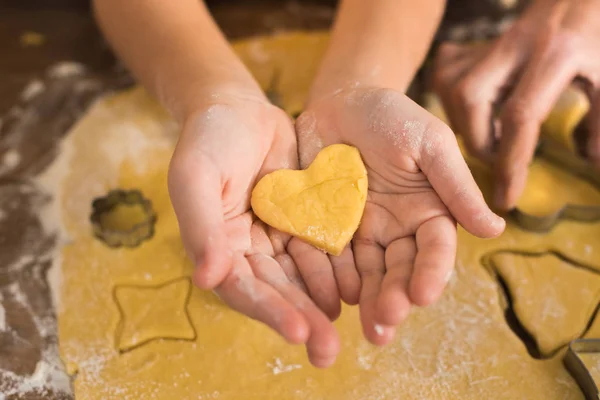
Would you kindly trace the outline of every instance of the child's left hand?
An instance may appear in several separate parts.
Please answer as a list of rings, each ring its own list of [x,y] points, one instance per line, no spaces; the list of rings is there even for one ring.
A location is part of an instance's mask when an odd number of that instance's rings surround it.
[[[358,147],[368,170],[369,191],[363,219],[352,243],[355,263],[362,280],[360,292],[360,313],[365,336],[374,344],[386,344],[394,337],[395,326],[406,318],[412,304],[419,306],[427,305],[439,298],[453,270],[457,243],[456,220],[474,235],[487,238],[499,235],[504,230],[504,221],[488,208],[460,152],[453,132],[444,124],[400,92],[379,88],[350,88],[310,103],[296,123],[301,165],[306,168],[322,147],[336,143],[345,143]]]

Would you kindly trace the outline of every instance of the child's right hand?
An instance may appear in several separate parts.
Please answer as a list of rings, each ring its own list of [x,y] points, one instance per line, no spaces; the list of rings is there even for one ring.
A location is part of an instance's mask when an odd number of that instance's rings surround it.
[[[340,314],[340,296],[328,257],[308,244],[268,227],[255,217],[250,208],[250,196],[255,183],[264,175],[276,169],[298,167],[295,132],[290,119],[283,111],[269,103],[262,94],[226,95],[219,91],[218,95],[206,96],[202,106],[185,120],[184,127],[172,159],[169,172],[169,191],[179,223],[183,243],[196,268],[194,280],[199,287],[213,290],[232,308],[264,323],[282,335],[289,343],[305,343],[310,360],[315,366],[326,367],[333,363],[341,345],[331,321]]]
[[[296,124],[301,164],[305,166],[311,162],[322,147],[337,143],[346,143],[359,148],[368,172],[369,188],[364,214],[360,226],[353,239],[352,250],[361,279],[359,302],[361,320],[366,338],[377,345],[389,343],[393,339],[396,326],[406,318],[412,305],[423,306],[431,304],[440,297],[454,267],[457,245],[456,221],[472,234],[485,238],[497,237],[504,230],[505,222],[489,209],[461,154],[453,132],[444,124],[399,91],[378,87],[353,87],[311,100]]]

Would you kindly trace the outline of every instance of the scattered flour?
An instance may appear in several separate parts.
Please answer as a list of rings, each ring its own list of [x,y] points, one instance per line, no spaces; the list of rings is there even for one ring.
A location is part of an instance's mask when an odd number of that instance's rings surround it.
[[[44,82],[36,79],[30,82],[21,93],[21,101],[28,101],[32,99],[44,91],[46,87]]]
[[[287,364],[289,365],[284,364],[280,358],[275,358],[274,363],[269,363],[267,364],[269,368],[271,368],[274,375],[278,375],[282,373],[289,372],[298,369],[302,368],[302,366],[298,364]]]
[[[64,61],[56,64],[51,67],[48,72],[48,77],[59,79],[83,74],[86,68],[80,63],[72,61]]]
[[[33,374],[25,377],[14,374],[9,371],[2,371],[10,382],[0,382],[0,399],[18,397],[25,393],[33,392],[42,395],[49,394],[72,393],[70,378],[66,372],[59,356],[58,347],[54,339],[44,350]],[[62,227],[61,202],[60,196],[56,196],[52,201],[43,205],[40,214],[43,230],[49,236],[55,236],[58,240],[58,246],[47,254],[36,255],[39,260],[45,259],[52,260],[52,265],[47,277],[52,290],[52,301],[60,313],[60,303],[57,295],[60,282],[61,244],[66,241],[66,235]],[[46,193],[56,193],[57,189],[69,170],[69,162],[71,155],[70,146],[62,142],[60,156],[50,168],[35,179],[34,184],[38,184],[40,189]],[[38,331],[45,338],[56,333],[57,329],[55,319],[48,317],[38,317],[31,307],[27,298],[16,282],[8,288],[8,293],[30,313]],[[84,70],[83,65],[72,62],[63,62],[49,68],[48,75],[49,79],[59,79],[82,74]],[[21,100],[25,102],[29,101],[44,91],[47,87],[42,81],[34,80],[27,85],[21,94]],[[16,118],[20,124],[28,124],[31,119],[37,116],[34,111],[14,106],[9,112],[10,118]],[[0,170],[11,169],[17,166],[21,160],[20,154],[15,149],[5,153],[0,163]],[[20,268],[35,261],[33,256],[26,255],[10,266],[11,269]],[[23,134],[17,129],[9,139],[8,147],[16,147]],[[0,331],[6,330],[6,312],[0,305]],[[6,216],[2,213],[0,220]]]
[[[376,324],[374,325],[374,329],[376,333],[376,334],[380,336],[384,334],[384,327],[382,325]]]
[[[6,316],[4,307],[0,304],[0,332],[2,332],[6,330]],[[0,295],[0,299],[1,301],[1,297]]]
[[[21,155],[20,154],[17,150],[8,150],[4,155],[2,159],[2,165],[0,165],[0,170],[5,169],[9,170],[15,168],[19,163],[21,159]]]
[[[59,357],[57,344],[55,343],[50,345],[44,350],[33,374],[25,377],[19,376],[8,371],[2,373],[17,384],[5,386],[0,381],[0,389],[5,396],[18,396],[23,393],[32,392],[43,394],[49,393],[51,391],[55,393],[71,393],[70,377],[65,372]],[[26,297],[16,283],[7,288],[12,296],[14,300],[22,304],[25,309],[31,314],[40,334],[45,337],[57,331],[54,319],[39,319],[32,310]],[[4,320],[4,310],[1,306],[2,319]]]
[[[299,135],[298,133],[299,148],[303,150],[299,155],[301,168],[306,168],[314,159],[318,153],[324,146],[323,141],[318,132],[316,116],[311,112],[303,114],[296,121],[296,125]]]

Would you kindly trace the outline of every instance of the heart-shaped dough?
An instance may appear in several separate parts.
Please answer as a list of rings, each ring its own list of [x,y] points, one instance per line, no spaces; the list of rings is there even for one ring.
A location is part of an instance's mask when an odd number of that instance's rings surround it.
[[[351,240],[359,225],[365,206],[368,188],[367,172],[357,148],[342,144],[335,144],[322,149],[308,168],[304,170],[278,170],[264,176],[255,187],[252,193],[251,204],[255,214],[265,223],[279,230],[297,237],[335,256],[340,255],[344,248]]]

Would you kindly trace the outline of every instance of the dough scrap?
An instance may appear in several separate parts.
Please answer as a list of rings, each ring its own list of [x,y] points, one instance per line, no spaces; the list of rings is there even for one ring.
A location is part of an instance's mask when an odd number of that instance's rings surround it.
[[[600,301],[600,275],[562,259],[553,254],[529,255],[504,252],[492,256],[490,260],[493,267],[507,284],[515,313],[522,325],[533,337],[542,356],[549,356],[572,340],[581,336],[585,331]]]
[[[582,394],[558,357],[542,360],[531,358],[520,340],[507,325],[497,282],[480,263],[483,256],[503,249],[532,252],[557,251],[577,263],[588,265],[600,271],[600,225],[564,221],[545,236],[521,230],[509,221],[505,234],[494,240],[480,240],[459,227],[456,269],[441,300],[431,307],[413,310],[390,345],[378,349],[364,341],[357,307],[344,307],[340,318],[335,323],[342,339],[342,351],[335,365],[325,371],[311,367],[302,346],[290,346],[268,328],[229,309],[213,294],[192,287],[187,308],[196,336],[194,340],[152,340],[126,352],[119,352],[114,341],[121,315],[112,295],[116,286],[156,286],[191,276],[193,269],[185,254],[167,191],[168,166],[179,128],[141,87],[102,98],[68,134],[63,150],[47,177],[63,176],[54,188],[63,228],[70,238],[62,253],[62,283],[55,287],[60,303],[57,309],[61,357],[73,375],[75,398],[89,400],[118,399],[127,400],[216,399],[221,400],[260,399],[397,400],[400,392],[403,400],[440,399],[448,400],[513,399],[544,400],[550,399],[583,400]],[[328,37],[325,33],[297,33],[274,37],[249,39],[233,45],[265,88],[270,84],[273,71],[282,71],[277,86],[284,109],[290,113],[301,108]],[[116,187],[140,189],[151,202],[158,217],[153,238],[134,249],[110,249],[92,237],[88,220],[91,200]],[[555,191],[568,191],[574,180],[560,182]],[[487,197],[491,183],[484,177],[479,182]],[[578,302],[569,303],[568,310],[576,310]]]
[[[252,192],[251,203],[254,212],[262,221],[279,230],[298,237],[324,251],[338,257],[350,241],[358,227],[365,207],[368,187],[367,172],[358,150],[354,147],[342,144],[335,144],[322,149],[308,168],[304,170],[278,170],[264,176],[257,184]]]
[[[152,340],[165,339],[193,340],[196,335],[186,310],[191,286],[190,280],[186,278],[182,278],[157,286],[117,286],[115,290],[115,300],[121,312],[121,318],[117,331],[116,343],[119,351],[127,351]]]

